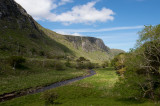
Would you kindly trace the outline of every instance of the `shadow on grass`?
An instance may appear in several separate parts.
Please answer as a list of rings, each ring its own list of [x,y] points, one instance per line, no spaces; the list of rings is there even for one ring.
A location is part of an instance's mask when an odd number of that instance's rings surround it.
[[[19,65],[15,68],[22,70],[26,70],[30,69],[30,68],[24,65]]]
[[[108,67],[104,68],[100,68],[100,70],[109,71],[115,71],[114,67]]]
[[[53,103],[45,103],[45,106],[55,105],[59,105],[63,104],[59,102],[55,102]]]
[[[136,100],[132,98],[127,98],[129,99],[123,98],[119,99],[117,99],[115,100],[123,103],[124,103],[128,105],[134,104],[139,105],[137,104],[142,104],[146,101],[144,100]]]

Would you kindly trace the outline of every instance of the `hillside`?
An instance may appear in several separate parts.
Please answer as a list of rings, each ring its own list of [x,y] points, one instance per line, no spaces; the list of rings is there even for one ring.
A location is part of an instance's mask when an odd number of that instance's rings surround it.
[[[57,34],[57,33],[50,30],[44,28],[40,25],[29,15],[27,13],[23,7],[22,7],[13,0],[1,0],[0,3],[0,56],[17,55],[22,55],[28,57],[33,57],[60,58],[64,58],[69,55],[74,57],[78,57],[82,56],[95,62],[98,62],[110,59],[113,55],[112,54],[116,55],[116,54],[120,52],[110,52],[112,51],[109,47],[105,46],[102,40],[97,38],[89,37],[83,37],[64,35]]]

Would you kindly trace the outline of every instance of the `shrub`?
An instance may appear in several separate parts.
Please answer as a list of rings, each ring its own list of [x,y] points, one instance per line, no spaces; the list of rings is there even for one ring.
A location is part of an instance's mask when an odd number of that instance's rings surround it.
[[[127,71],[124,73],[124,77],[123,80],[120,81],[115,88],[118,88],[118,90],[116,91],[120,92],[122,97],[130,98],[141,99],[145,98],[150,99],[157,101],[159,101],[160,99],[160,74],[160,68],[159,70],[160,64],[160,25],[156,25],[158,26],[146,26],[145,29],[140,32],[139,31],[140,37],[141,38],[137,41],[136,48],[132,49],[127,55],[118,55],[120,56],[116,59],[118,60],[115,64],[117,69],[121,69],[125,68],[122,66],[125,66]]]
[[[67,67],[71,67],[71,64],[69,58],[68,58],[65,64]]]
[[[82,62],[77,62],[77,64],[76,68],[79,69],[85,69],[86,67],[84,63]]]
[[[78,62],[89,61],[88,59],[87,61],[87,59],[83,57],[79,57],[76,61]]]
[[[91,69],[95,68],[96,64],[89,62],[77,62],[77,67],[75,68],[80,69]]]
[[[44,51],[40,51],[39,54],[41,56],[45,56],[45,52]]]
[[[121,69],[116,71],[117,74],[121,76],[125,73],[126,69],[127,68],[123,68]]]
[[[65,70],[66,67],[65,64],[59,61],[56,61],[55,64],[55,69],[58,70]]]
[[[55,102],[58,98],[58,94],[57,93],[52,91],[47,91],[49,92],[44,93],[42,96],[45,101],[46,106],[48,104],[55,104],[57,102]]]
[[[109,62],[108,61],[105,61],[104,63],[103,61],[102,68],[105,68],[109,66]]]
[[[87,68],[90,69],[91,69],[95,68],[95,64],[90,62],[87,64]]]
[[[9,63],[14,69],[17,68],[23,64],[21,63],[25,63],[26,61],[26,59],[20,56],[13,56],[9,57],[8,61],[9,59]]]
[[[143,99],[143,92],[141,87],[137,85],[141,85],[143,86],[145,80],[144,76],[140,76],[136,74],[132,73],[135,75],[131,76],[129,74],[127,80],[126,78],[124,79],[125,78],[120,79],[120,81],[116,83],[114,89],[113,88],[114,94],[115,92],[117,96],[117,94],[120,95],[121,98],[126,99],[130,99],[141,100],[142,97]]]

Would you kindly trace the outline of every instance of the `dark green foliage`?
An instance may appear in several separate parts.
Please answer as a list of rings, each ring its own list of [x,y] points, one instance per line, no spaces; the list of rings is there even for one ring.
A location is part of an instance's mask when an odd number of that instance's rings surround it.
[[[77,62],[77,64],[76,68],[79,69],[90,69],[97,68],[99,66],[97,64],[89,62]],[[97,67],[96,68],[96,66],[97,66]]]
[[[45,56],[45,52],[44,51],[40,51],[40,56]]]
[[[57,103],[55,102],[58,98],[58,94],[56,92],[52,92],[48,91],[49,92],[45,92],[42,96],[44,98],[45,102],[46,105],[53,104]]]
[[[79,69],[86,69],[87,67],[86,59],[84,57],[80,57],[76,60],[77,62],[77,64],[76,68]]]
[[[124,72],[127,70],[125,68],[126,56],[129,54],[125,53],[120,53],[119,55],[115,56],[113,60],[111,62],[111,66],[115,68],[116,71],[117,69],[117,74],[123,76]]]
[[[109,62],[108,61],[104,61],[102,65],[102,68],[105,68],[109,66]]]
[[[64,64],[68,67],[71,67],[71,63],[68,61]]]
[[[96,64],[94,63],[89,62],[87,67],[89,68],[87,69],[92,69],[96,68]]]
[[[66,68],[65,64],[59,61],[56,61],[55,64],[55,69],[58,70],[65,70]]]
[[[90,61],[88,60],[87,59],[83,57],[80,57],[75,61],[79,62]]]
[[[22,64],[23,63],[27,62],[26,61],[26,59],[20,56],[12,56],[8,58],[8,61],[9,63],[14,69],[20,67]]]
[[[123,79],[118,83],[118,87],[117,88],[121,89],[121,91],[126,93],[128,98],[132,97],[136,99],[149,98],[147,99],[157,100],[159,101],[160,100],[159,95],[160,97],[160,91],[159,93],[160,87],[160,63],[160,25],[156,25],[158,26],[146,26],[145,29],[140,32],[140,38],[137,42],[136,49],[132,49],[130,53],[126,55],[125,64],[126,72],[124,75],[124,79]],[[125,95],[121,93],[123,97]]]
[[[125,75],[129,76],[127,77],[128,79],[121,78],[119,82],[115,84],[115,86],[113,90],[117,95],[117,93],[121,95],[121,98],[130,99],[134,99],[139,100],[143,98],[143,91],[140,89],[142,89],[141,86],[137,86],[140,85],[144,82],[145,79],[144,76],[140,76],[134,73],[129,73]],[[132,74],[131,76],[129,75]]]

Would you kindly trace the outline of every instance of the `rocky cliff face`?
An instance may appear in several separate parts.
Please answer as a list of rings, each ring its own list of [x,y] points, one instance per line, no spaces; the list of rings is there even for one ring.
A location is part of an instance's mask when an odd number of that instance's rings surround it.
[[[83,51],[87,52],[100,51],[107,52],[111,49],[109,47],[105,46],[104,42],[100,39],[99,38],[89,37],[75,36],[64,35],[66,39],[67,40],[72,43],[75,48],[78,49],[82,48]]]
[[[104,42],[100,39],[92,37],[85,37],[75,36],[61,35],[56,33],[52,31],[49,31],[41,26],[29,15],[27,13],[23,7],[22,7],[13,0],[0,0],[0,51],[4,52],[5,54],[7,50],[9,55],[18,54],[29,56],[31,57],[35,55],[36,56],[42,55],[42,54],[48,57],[61,56],[65,56],[69,54],[77,56],[82,56],[94,61],[94,60],[99,61],[108,59],[108,56],[110,56],[111,50],[109,47],[105,46]],[[93,51],[98,51],[98,53],[94,54],[95,52]],[[74,48],[70,45],[73,44]],[[73,54],[73,53],[77,53],[78,54]]]
[[[31,27],[35,29],[38,29],[35,23],[36,23],[33,18],[29,15],[27,13],[25,9],[24,9],[18,4],[13,0],[0,0],[0,21],[5,21],[5,25],[1,27],[13,28],[17,28],[17,24],[18,26],[18,28],[26,28]],[[11,25],[5,26],[6,24],[6,22],[11,23],[13,23],[14,21],[15,25]],[[4,22],[0,23],[3,24],[3,23]]]

